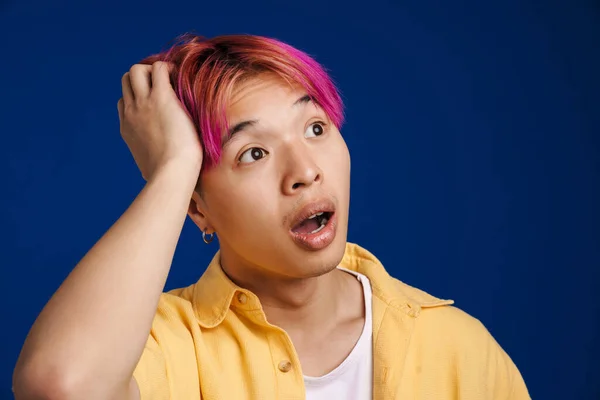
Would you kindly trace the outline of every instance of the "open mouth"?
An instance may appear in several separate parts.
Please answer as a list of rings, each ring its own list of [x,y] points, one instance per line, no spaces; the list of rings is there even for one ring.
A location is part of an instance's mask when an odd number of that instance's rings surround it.
[[[293,227],[292,232],[306,235],[318,233],[320,231],[325,227],[333,214],[333,212],[326,211],[322,211],[312,215]]]

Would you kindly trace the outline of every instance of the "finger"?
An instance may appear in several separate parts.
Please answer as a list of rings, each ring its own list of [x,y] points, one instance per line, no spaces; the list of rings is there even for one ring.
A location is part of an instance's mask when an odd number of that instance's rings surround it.
[[[125,104],[130,104],[134,102],[134,96],[130,81],[129,72],[126,72],[122,77],[122,89],[123,99]]]
[[[122,123],[123,119],[124,109],[124,102],[123,98],[120,98],[117,104],[118,114],[120,122]]]
[[[173,88],[170,81],[170,72],[172,72],[174,68],[174,64],[165,62],[159,61],[152,64],[152,82],[153,88],[160,91],[167,90],[172,90]]]
[[[151,85],[151,73],[152,67],[149,65],[135,64],[130,70],[130,78],[133,92],[136,99],[142,99],[148,97],[150,93]]]

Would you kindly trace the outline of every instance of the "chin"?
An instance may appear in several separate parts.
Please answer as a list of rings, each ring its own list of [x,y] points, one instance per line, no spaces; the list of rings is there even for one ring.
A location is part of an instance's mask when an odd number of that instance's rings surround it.
[[[309,252],[297,248],[299,251],[292,253],[299,253],[294,263],[295,267],[292,273],[295,278],[305,278],[321,276],[335,270],[339,265],[344,255],[346,247],[346,239],[344,234],[336,237],[334,241],[325,248],[317,251]]]

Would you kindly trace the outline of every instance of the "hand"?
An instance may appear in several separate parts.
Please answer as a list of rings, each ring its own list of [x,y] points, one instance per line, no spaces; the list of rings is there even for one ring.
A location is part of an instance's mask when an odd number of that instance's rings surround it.
[[[156,172],[171,162],[176,162],[184,168],[190,167],[194,173],[199,175],[203,158],[202,146],[197,132],[191,119],[184,109],[175,92],[170,82],[169,71],[170,65],[164,62],[156,62],[151,65],[135,64],[122,78],[122,88],[123,96],[118,102],[118,110],[120,122],[120,132],[145,180],[150,180]]]

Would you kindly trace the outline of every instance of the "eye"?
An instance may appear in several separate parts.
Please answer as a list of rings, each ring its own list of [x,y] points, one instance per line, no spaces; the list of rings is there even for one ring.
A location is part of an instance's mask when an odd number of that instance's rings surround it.
[[[325,124],[321,122],[317,122],[310,124],[305,133],[305,137],[316,137],[321,135],[325,132],[324,128]]]
[[[244,164],[249,163],[251,163],[259,160],[267,155],[266,151],[262,149],[257,147],[252,147],[254,148],[249,148],[249,149],[242,153],[238,160],[239,162]]]

